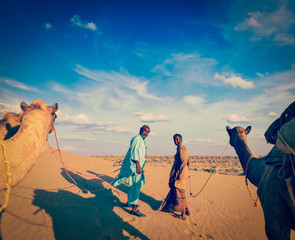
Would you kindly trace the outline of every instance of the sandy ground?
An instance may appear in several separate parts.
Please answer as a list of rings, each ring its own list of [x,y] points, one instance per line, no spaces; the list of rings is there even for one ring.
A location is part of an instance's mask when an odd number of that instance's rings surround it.
[[[188,203],[192,214],[186,221],[179,220],[173,217],[171,213],[156,211],[169,190],[167,181],[173,158],[169,156],[152,156],[148,157],[145,169],[146,183],[142,190],[139,203],[141,211],[147,215],[142,219],[129,214],[130,208],[125,207],[129,187],[123,184],[116,188],[109,185],[118,172],[113,172],[121,167],[115,163],[123,159],[123,156],[112,156],[86,157],[61,151],[61,156],[67,170],[66,172],[57,154],[51,154],[51,150],[47,149],[38,160],[36,164],[22,182],[12,189],[9,204],[0,217],[1,223],[0,239],[9,240],[28,239],[32,240],[49,239],[187,239],[231,239],[236,240],[251,239],[260,240],[267,239],[264,230],[264,220],[261,206],[254,208],[253,203],[246,188],[244,176],[240,175],[242,170],[237,159],[233,157],[192,157],[191,186],[187,186]],[[3,190],[0,194],[0,200],[3,204],[4,195]],[[256,188],[250,184],[251,189],[256,197]],[[214,165],[216,172],[211,175],[210,171]],[[204,189],[200,191],[210,176],[210,178]],[[293,230],[291,239],[295,239],[295,235]],[[190,188],[193,196],[197,197],[190,197]]]

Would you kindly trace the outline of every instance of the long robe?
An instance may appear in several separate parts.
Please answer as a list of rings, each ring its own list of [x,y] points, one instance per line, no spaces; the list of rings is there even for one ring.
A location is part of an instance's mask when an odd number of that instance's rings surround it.
[[[141,187],[145,184],[144,168],[146,159],[146,152],[147,146],[144,138],[139,134],[131,139],[130,146],[122,164],[119,175],[113,183],[115,187],[119,185],[128,179],[129,179],[130,189],[128,196],[128,204],[137,204]],[[142,173],[138,174],[136,171],[136,164],[133,160],[138,161],[142,169]]]
[[[186,181],[189,176],[189,172],[190,162],[187,148],[182,143],[177,147],[177,151],[175,156],[175,160],[171,170],[169,180],[169,184],[170,190],[167,195],[166,198],[158,210],[166,209],[167,208],[171,211],[178,211],[183,212],[187,207],[187,203],[185,190],[186,186]]]
[[[175,160],[171,170],[170,175],[169,182],[174,181],[174,186],[177,188],[181,189],[185,189],[186,184],[186,180],[189,176],[189,172],[190,162],[187,147],[181,143],[177,148],[177,151],[175,155]]]

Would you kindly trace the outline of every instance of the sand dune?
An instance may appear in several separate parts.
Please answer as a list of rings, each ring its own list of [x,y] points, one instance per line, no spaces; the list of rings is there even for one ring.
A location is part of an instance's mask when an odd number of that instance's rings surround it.
[[[32,170],[23,180],[20,184],[13,188],[10,197],[9,205],[1,216],[1,232],[0,239],[6,240],[29,239],[141,239],[251,239],[261,240],[267,239],[264,230],[264,221],[261,207],[255,208],[245,186],[244,177],[239,175],[243,172],[237,159],[233,157],[224,158],[212,157],[192,157],[191,186],[192,195],[197,195],[210,175],[210,169],[216,165],[216,173],[212,174],[207,184],[201,193],[195,197],[188,197],[189,206],[192,213],[188,220],[184,221],[176,219],[169,213],[156,211],[169,190],[167,181],[173,159],[172,156],[149,156],[145,168],[146,184],[143,188],[139,203],[142,212],[146,214],[146,218],[138,218],[129,214],[130,208],[123,207],[127,199],[128,185],[122,185],[117,188],[112,187],[110,183],[118,172],[113,172],[119,168],[115,163],[123,159],[123,156],[112,156],[86,157],[62,151],[61,155],[68,172],[64,168],[58,157],[58,154],[51,154],[51,150],[47,149],[45,153],[40,157]],[[4,192],[0,192],[1,204],[3,201]],[[256,196],[256,188],[251,184],[252,189]],[[79,187],[73,184],[74,180]],[[294,231],[291,238],[294,239]],[[189,196],[189,185],[187,192]]]

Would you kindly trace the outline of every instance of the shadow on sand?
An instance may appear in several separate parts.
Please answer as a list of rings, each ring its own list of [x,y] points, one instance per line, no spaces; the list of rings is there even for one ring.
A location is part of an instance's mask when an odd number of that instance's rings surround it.
[[[106,189],[102,183],[103,181],[99,179],[94,179],[88,180],[78,175],[69,172],[70,176],[74,179],[83,191],[90,191],[96,196],[86,198],[65,190],[60,190],[57,192],[51,192],[44,190],[35,190],[33,204],[43,209],[51,216],[55,238],[60,240],[71,239],[128,239],[133,238],[148,239],[145,235],[129,224],[121,219],[113,210],[116,206],[122,207],[124,204],[115,196],[113,194],[111,189]],[[63,169],[62,174],[67,181],[72,182],[72,181]]]
[[[146,203],[147,204],[155,211],[159,208],[162,202],[163,201],[159,201],[150,196],[149,196],[142,192],[140,192],[139,200],[140,200]],[[92,171],[86,171],[94,175],[96,175],[101,179],[106,182],[111,183],[115,179],[106,175],[102,176],[99,175],[101,174],[98,174]],[[129,186],[125,185],[126,184],[122,184],[116,187],[116,188],[125,193],[128,194],[129,190]]]

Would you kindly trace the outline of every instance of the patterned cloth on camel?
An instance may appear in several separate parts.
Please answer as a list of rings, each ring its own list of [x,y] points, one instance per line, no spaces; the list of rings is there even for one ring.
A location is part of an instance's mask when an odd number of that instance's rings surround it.
[[[280,118],[279,118],[272,123],[267,130],[264,135],[268,143],[275,144],[278,136],[278,130],[286,123],[295,118],[295,101],[289,105],[281,115]]]
[[[166,202],[164,207],[163,205],[163,209],[169,209],[169,211],[174,212],[174,211],[179,212],[181,212],[185,210],[187,206],[187,201],[186,196],[185,189],[181,189],[174,187],[172,187],[169,192],[166,198],[165,202]]]

